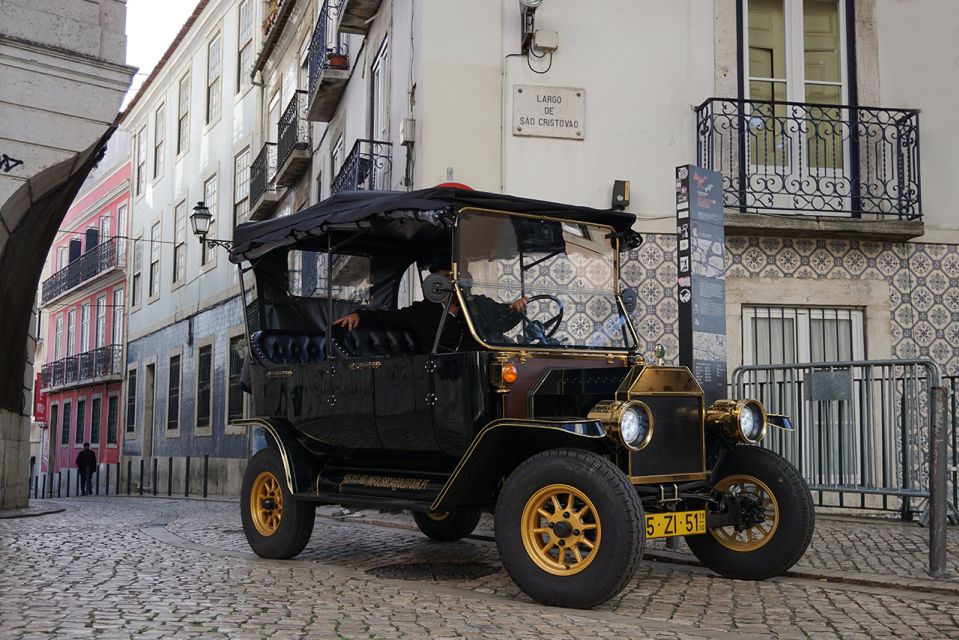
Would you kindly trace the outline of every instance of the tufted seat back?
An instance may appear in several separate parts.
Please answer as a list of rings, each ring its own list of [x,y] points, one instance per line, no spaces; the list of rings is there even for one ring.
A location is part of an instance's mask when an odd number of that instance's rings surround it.
[[[334,325],[331,329],[331,335],[333,352],[342,357],[386,357],[406,355],[413,355],[421,353],[414,336],[404,329],[358,328],[352,331]]]
[[[251,335],[252,349],[258,359],[275,364],[301,364],[322,362],[325,358],[324,350],[325,336],[319,333],[298,333],[273,330],[258,331]]]

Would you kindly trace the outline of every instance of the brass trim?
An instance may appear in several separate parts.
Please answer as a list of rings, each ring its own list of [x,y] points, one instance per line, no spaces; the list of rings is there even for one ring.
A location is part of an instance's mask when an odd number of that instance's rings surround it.
[[[597,403],[589,412],[587,418],[598,421],[610,431],[617,433],[621,442],[628,450],[637,452],[643,450],[651,442],[654,431],[654,417],[650,407],[640,400],[604,400]],[[631,408],[639,408],[647,417],[649,428],[648,433],[639,445],[628,443],[622,435],[621,424],[624,413]]]
[[[633,485],[646,484],[653,484],[665,482],[691,481],[696,480],[705,480],[709,475],[708,471],[698,472],[680,474],[670,474],[654,476],[630,476],[629,480]]]
[[[294,374],[292,370],[266,370],[266,378],[283,378],[290,377]]]
[[[506,345],[490,345],[480,338],[474,326],[458,283],[458,259],[451,264],[454,288],[459,306],[472,337],[480,346],[492,351],[520,352],[522,363],[524,352],[528,356],[530,351],[558,354],[565,354],[576,357],[589,356],[609,359],[622,358],[628,359],[629,355],[638,353],[639,345],[639,338],[621,302],[620,282],[621,278],[618,245],[614,243],[613,249],[614,273],[614,296],[620,309],[624,311],[635,346],[634,351],[624,348],[620,349],[592,350],[560,349],[541,346],[525,345],[513,347]],[[573,220],[541,215],[528,214],[475,207],[463,207],[458,209],[454,236],[458,233],[459,215],[471,212],[511,216],[576,224]],[[596,223],[584,223],[607,229],[612,233],[616,233],[612,226]]]
[[[363,361],[361,362],[350,362],[349,369],[353,370],[370,369],[379,369],[382,365],[382,361]]]
[[[269,422],[260,418],[249,418],[247,419],[237,420],[230,423],[231,425],[240,426],[262,426],[270,432],[278,446],[283,465],[289,491],[291,495],[295,494],[292,483],[292,476],[289,461],[288,454],[276,428]]]
[[[535,428],[556,430],[578,437],[593,439],[604,439],[608,434],[599,435],[575,434],[553,425],[588,422],[594,422],[586,419],[572,420],[534,420],[505,418],[492,421],[482,428],[474,438],[470,445],[447,480],[442,489],[431,505],[431,510],[435,511],[446,495],[460,473],[484,437],[493,430],[500,427],[511,426],[522,428]]]
[[[712,403],[706,412],[705,427],[718,429],[728,437],[734,438],[745,444],[755,445],[760,443],[767,434],[769,426],[768,417],[764,405],[757,400],[748,399],[744,400],[718,400]],[[759,435],[754,439],[747,438],[742,431],[739,418],[743,409],[750,405],[758,406],[762,425]]]

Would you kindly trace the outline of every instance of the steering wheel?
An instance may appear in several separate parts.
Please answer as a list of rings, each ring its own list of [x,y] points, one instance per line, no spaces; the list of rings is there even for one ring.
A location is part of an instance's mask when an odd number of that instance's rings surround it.
[[[555,296],[547,294],[539,294],[531,297],[527,299],[527,305],[540,300],[548,300],[556,304],[559,310],[556,314],[543,321],[530,319],[525,312],[521,313],[524,326],[524,332],[526,339],[530,341],[537,340],[544,344],[552,344],[551,338],[557,331],[561,323],[564,312],[564,307],[562,302]]]

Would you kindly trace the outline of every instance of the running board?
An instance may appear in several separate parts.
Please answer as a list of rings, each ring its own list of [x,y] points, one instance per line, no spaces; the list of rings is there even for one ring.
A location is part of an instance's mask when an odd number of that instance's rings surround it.
[[[407,510],[417,512],[428,512],[433,500],[416,500],[400,497],[349,494],[334,492],[319,492],[317,493],[298,493],[293,496],[298,500],[322,504],[328,504],[367,508],[379,508],[399,510]]]

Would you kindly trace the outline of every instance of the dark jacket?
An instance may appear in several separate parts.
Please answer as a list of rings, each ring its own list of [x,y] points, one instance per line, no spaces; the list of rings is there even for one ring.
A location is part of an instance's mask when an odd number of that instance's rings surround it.
[[[96,455],[92,449],[83,449],[78,454],[76,461],[77,468],[82,471],[88,469],[92,471],[95,469],[97,464]]]
[[[384,328],[403,328],[414,336],[421,353],[431,353],[439,324],[443,314],[443,305],[426,301],[417,301],[407,307],[396,310],[381,310],[363,309],[355,311],[360,319],[359,327]],[[460,315],[447,314],[437,352],[468,351],[479,350],[478,346]]]

